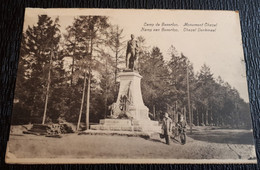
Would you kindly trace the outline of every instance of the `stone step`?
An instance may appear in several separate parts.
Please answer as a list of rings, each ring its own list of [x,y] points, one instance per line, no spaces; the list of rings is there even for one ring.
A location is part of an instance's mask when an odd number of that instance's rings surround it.
[[[151,137],[151,136],[155,134],[153,133],[145,132],[129,131],[110,131],[98,130],[94,130],[88,129],[90,130],[87,130],[78,134],[79,135],[108,135],[112,136],[115,135],[124,136],[141,137],[146,138],[146,139]]]
[[[156,132],[160,133],[161,131],[161,127],[159,126],[123,126],[116,124],[118,125],[104,125],[100,124],[98,125],[91,125],[90,128],[92,130],[97,130],[114,131],[137,131],[142,132],[140,131],[152,132]]]
[[[159,124],[159,122],[158,121],[146,120],[132,120],[132,121],[128,119],[101,119],[100,122],[100,124],[109,124],[110,126],[110,124],[114,125],[112,124],[128,125],[141,125],[141,124],[154,126],[158,126]]]
[[[134,125],[142,125],[146,126],[144,125],[151,126],[158,126],[159,124],[159,122],[158,121],[146,120],[133,120],[132,123]]]
[[[128,126],[112,125],[104,125],[100,124],[98,125],[92,125],[91,124],[90,129],[95,130],[103,130],[118,131],[138,131],[137,129],[135,130],[136,129],[132,126]]]
[[[105,124],[112,125],[116,124],[125,125],[130,125],[131,127],[131,120],[127,119],[101,119],[100,122],[100,124]]]

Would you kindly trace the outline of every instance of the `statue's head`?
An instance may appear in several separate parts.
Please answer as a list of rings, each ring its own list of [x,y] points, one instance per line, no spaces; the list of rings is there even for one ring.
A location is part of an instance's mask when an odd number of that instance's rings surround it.
[[[184,116],[182,115],[180,115],[180,121],[181,123],[184,119]]]
[[[135,37],[132,33],[131,36],[132,41]]]
[[[165,113],[164,117],[165,116],[167,119],[168,117],[168,113]]]

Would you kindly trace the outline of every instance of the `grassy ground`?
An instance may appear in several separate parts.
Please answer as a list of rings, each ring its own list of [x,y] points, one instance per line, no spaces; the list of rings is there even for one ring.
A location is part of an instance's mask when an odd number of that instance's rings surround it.
[[[187,142],[185,145],[181,145],[177,140],[172,140],[170,145],[166,145],[164,140],[159,138],[159,134],[153,135],[150,139],[146,139],[138,137],[98,135],[87,135],[67,134],[62,136],[62,138],[51,138],[42,136],[28,135],[20,133],[18,126],[10,136],[9,143],[9,152],[14,156],[18,158],[111,158],[130,159],[151,158],[155,159],[159,158],[170,159],[249,159],[255,157],[254,147],[252,141],[252,132],[245,130],[210,129],[205,127],[197,127],[191,136],[188,132]]]

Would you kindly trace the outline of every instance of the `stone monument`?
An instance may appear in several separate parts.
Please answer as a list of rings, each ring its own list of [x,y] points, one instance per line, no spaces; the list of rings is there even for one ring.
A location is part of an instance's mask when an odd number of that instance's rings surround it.
[[[101,119],[100,124],[91,126],[91,130],[102,130],[123,131],[131,131],[154,132],[160,132],[160,127],[158,121],[154,121],[150,120],[149,116],[149,109],[144,104],[141,91],[141,80],[142,76],[138,72],[136,69],[137,67],[136,61],[138,57],[138,42],[134,39],[134,35],[131,35],[131,40],[129,40],[127,44],[126,59],[126,67],[123,71],[118,74],[118,77],[120,82],[120,86],[118,96],[116,102],[112,104],[109,108],[110,112],[109,119]]]

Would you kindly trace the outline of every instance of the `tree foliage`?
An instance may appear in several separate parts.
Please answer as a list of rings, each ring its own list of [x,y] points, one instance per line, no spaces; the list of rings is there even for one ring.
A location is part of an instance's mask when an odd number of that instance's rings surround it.
[[[62,66],[61,58],[59,56],[59,42],[61,37],[58,23],[59,21],[57,17],[54,21],[46,15],[38,15],[38,23],[34,26],[29,26],[25,33],[23,35],[21,50],[21,59],[19,64],[22,68],[19,68],[19,77],[17,80],[16,96],[15,97],[18,102],[14,107],[14,110],[20,109],[26,105],[24,112],[27,112],[30,116],[31,121],[39,122],[42,118],[44,110],[44,106],[46,95],[47,79],[50,68],[52,68],[52,74],[62,74],[62,70],[61,72],[58,71]],[[54,88],[51,88],[50,97],[54,94],[52,94],[55,90],[55,84],[60,83],[61,79],[57,78],[51,84]],[[51,51],[55,51],[54,56],[51,63]],[[60,113],[54,112],[51,106],[48,110],[53,111],[53,113],[53,116]],[[22,118],[20,114],[16,116]]]

